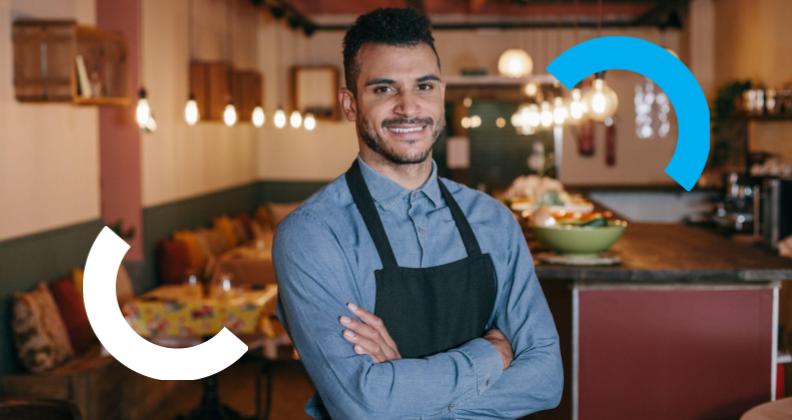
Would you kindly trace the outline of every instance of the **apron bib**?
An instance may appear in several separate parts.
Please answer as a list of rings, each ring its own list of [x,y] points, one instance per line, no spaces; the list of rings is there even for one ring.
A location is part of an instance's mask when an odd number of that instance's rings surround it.
[[[474,338],[482,337],[493,308],[497,290],[496,275],[490,254],[483,254],[471,227],[459,206],[443,183],[437,178],[441,193],[449,209],[467,252],[467,257],[447,264],[423,268],[398,267],[395,256],[376,208],[356,160],[345,176],[355,203],[362,216],[379,254],[383,268],[375,271],[376,287],[375,314],[382,319],[403,358],[420,358],[455,348]]]

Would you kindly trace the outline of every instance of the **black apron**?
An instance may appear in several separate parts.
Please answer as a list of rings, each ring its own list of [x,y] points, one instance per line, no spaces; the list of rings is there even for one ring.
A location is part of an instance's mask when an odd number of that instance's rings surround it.
[[[375,205],[356,160],[345,176],[355,203],[363,218],[379,254],[383,268],[375,271],[376,289],[375,314],[382,319],[403,358],[420,358],[457,347],[474,338],[482,337],[493,308],[497,290],[496,275],[490,254],[483,254],[471,227],[457,203],[439,178],[428,182],[438,182],[443,197],[451,213],[467,252],[466,258],[438,266],[423,268],[399,267]]]

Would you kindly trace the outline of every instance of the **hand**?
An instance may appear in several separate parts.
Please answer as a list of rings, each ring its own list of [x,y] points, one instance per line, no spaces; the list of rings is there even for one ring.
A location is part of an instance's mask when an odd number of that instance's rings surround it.
[[[362,308],[351,303],[347,305],[351,312],[357,316],[360,320],[354,320],[342,315],[339,320],[342,325],[347,328],[344,331],[343,336],[346,340],[353,344],[355,352],[359,354],[367,354],[373,359],[375,363],[379,363],[391,360],[397,360],[401,358],[396,345],[386,329],[383,320]]]
[[[513,358],[513,352],[511,344],[502,332],[497,329],[491,329],[485,333],[483,338],[490,342],[500,354],[502,358],[504,369],[509,367]]]

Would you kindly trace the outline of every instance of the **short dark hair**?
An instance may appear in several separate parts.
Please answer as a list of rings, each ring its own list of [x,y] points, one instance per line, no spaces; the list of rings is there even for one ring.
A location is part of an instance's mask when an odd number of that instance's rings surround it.
[[[343,56],[346,87],[354,93],[356,89],[356,81],[359,71],[359,66],[357,60],[357,54],[364,45],[369,43],[396,46],[413,46],[423,43],[430,46],[438,59],[439,67],[439,57],[434,45],[434,39],[431,32],[431,22],[426,16],[413,8],[380,8],[366,14],[359,16],[355,22],[346,32],[343,43]]]

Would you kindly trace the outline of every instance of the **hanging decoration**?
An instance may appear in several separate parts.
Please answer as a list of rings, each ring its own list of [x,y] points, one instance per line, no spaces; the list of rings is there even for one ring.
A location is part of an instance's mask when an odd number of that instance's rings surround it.
[[[665,138],[670,131],[671,126],[669,118],[671,108],[667,95],[661,91],[656,91],[656,84],[651,80],[646,78],[643,82],[635,87],[635,95],[634,99],[635,109],[635,117],[636,135],[641,139],[649,139],[654,137],[661,138]]]

